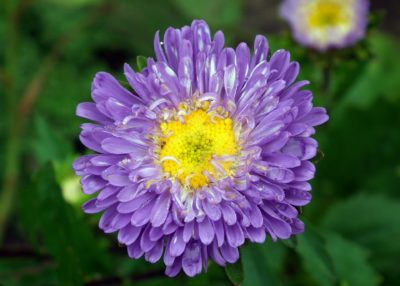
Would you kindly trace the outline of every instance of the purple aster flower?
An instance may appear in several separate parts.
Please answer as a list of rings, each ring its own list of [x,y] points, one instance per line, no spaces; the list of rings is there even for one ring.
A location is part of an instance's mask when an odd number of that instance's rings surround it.
[[[320,51],[324,51],[330,48],[341,48],[349,46],[355,43],[359,40],[364,37],[368,20],[369,0],[284,0],[281,6],[281,16],[288,21],[291,27],[294,38],[301,44],[307,47],[315,48]]]
[[[308,204],[311,198],[309,180],[314,177],[315,167],[309,160],[316,155],[317,143],[311,136],[315,132],[314,127],[328,120],[326,110],[312,107],[312,93],[302,89],[309,82],[296,80],[299,70],[299,63],[290,61],[290,53],[280,49],[268,59],[268,43],[264,36],[256,36],[253,55],[246,44],[240,43],[236,49],[224,47],[224,34],[218,31],[213,37],[205,21],[194,21],[191,26],[178,29],[168,28],[161,43],[158,32],[154,41],[156,59],[148,58],[147,67],[136,73],[129,65],[125,64],[125,75],[132,89],[126,89],[110,74],[102,72],[96,75],[92,88],[93,102],[81,103],[77,108],[77,115],[93,121],[82,125],[81,142],[97,154],[83,156],[74,162],[75,173],[80,176],[83,192],[89,195],[98,194],[83,205],[85,213],[103,212],[98,226],[106,233],[118,232],[118,241],[127,246],[129,257],[136,259],[142,256],[149,262],[155,262],[163,257],[167,275],[175,277],[182,269],[189,277],[206,270],[209,259],[222,266],[237,261],[240,248],[246,240],[262,244],[268,234],[274,240],[288,238],[303,231],[303,223],[299,220],[297,207]]]

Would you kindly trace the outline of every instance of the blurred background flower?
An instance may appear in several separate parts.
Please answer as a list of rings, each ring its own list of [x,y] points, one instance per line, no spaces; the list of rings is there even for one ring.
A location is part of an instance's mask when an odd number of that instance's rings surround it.
[[[400,234],[400,154],[399,150],[400,94],[399,21],[400,1],[370,1],[367,31],[364,37],[349,47],[338,49],[329,49],[324,54],[293,41],[290,29],[279,14],[280,0],[162,0],[3,0],[0,4],[0,144],[0,187],[0,285],[216,285],[397,285],[400,278],[397,263],[400,258],[400,244],[395,240]],[[73,160],[87,153],[77,137],[82,120],[74,116],[77,103],[90,100],[91,82],[96,72],[102,70],[119,76],[126,61],[135,68],[143,67],[143,56],[153,56],[153,35],[158,30],[164,31],[168,26],[180,27],[189,24],[195,17],[207,20],[213,31],[225,30],[227,46],[235,46],[242,41],[250,43],[256,34],[267,35],[272,52],[282,48],[291,51],[291,58],[301,63],[300,79],[310,79],[316,106],[328,106],[330,122],[321,127],[316,135],[320,144],[318,155],[314,162],[318,168],[313,182],[313,201],[301,212],[307,226],[304,234],[282,242],[245,245],[241,251],[241,261],[224,269],[210,262],[208,272],[189,279],[180,275],[173,279],[165,278],[163,263],[154,264],[129,259],[124,248],[115,245],[116,237],[103,235],[97,228],[99,217],[82,215],[81,207],[83,200],[71,167]],[[126,85],[123,78],[119,77],[121,84]]]
[[[369,5],[368,0],[284,0],[281,6],[281,15],[289,22],[294,37],[297,41],[305,46],[314,48],[323,51],[329,48],[342,48],[353,44],[359,40],[365,35],[367,26]]]

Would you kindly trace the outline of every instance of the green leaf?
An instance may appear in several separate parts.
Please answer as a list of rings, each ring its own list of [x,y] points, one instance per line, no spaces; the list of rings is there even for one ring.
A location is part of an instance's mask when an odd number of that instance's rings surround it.
[[[326,248],[332,260],[340,285],[363,286],[373,286],[378,285],[378,278],[377,274],[367,261],[368,256],[366,250],[354,243],[345,239],[338,235],[333,233],[328,233],[325,235],[326,243]]]
[[[245,286],[253,286],[280,285],[274,274],[270,271],[268,263],[266,258],[268,254],[266,247],[267,245],[270,247],[274,247],[274,244],[250,244],[241,249],[242,262],[243,266],[244,277],[243,284]]]
[[[225,266],[225,271],[228,277],[233,284],[237,286],[243,285],[244,276],[243,273],[243,267],[241,259],[239,259],[236,263],[232,264],[227,264],[226,268]]]
[[[335,285],[336,279],[331,259],[329,256],[329,254],[325,248],[325,243],[322,237],[313,229],[308,225],[305,232],[303,234],[299,235],[297,240],[298,242],[296,249],[302,260],[304,268],[309,274],[319,285],[328,286]]]
[[[398,198],[399,194],[398,190],[400,185],[400,167],[394,167],[381,166],[378,170],[369,176],[367,176],[363,182],[361,189],[378,194],[396,197]]]
[[[140,72],[147,66],[147,58],[143,56],[141,56],[140,55],[136,57],[137,71]]]
[[[372,52],[374,55],[367,66],[362,73],[352,84],[345,97],[338,108],[337,112],[341,112],[343,108],[350,106],[356,106],[365,108],[369,107],[382,97],[393,99],[394,98],[399,98],[398,90],[400,89],[400,60],[398,56],[398,51],[400,47],[400,43],[394,39],[382,33],[374,33],[369,39]]]
[[[72,222],[70,215],[66,210],[61,197],[61,191],[55,182],[53,168],[47,163],[38,173],[34,181],[34,185],[30,192],[34,192],[35,199],[39,202],[36,219],[40,222],[40,228],[43,234],[44,241],[49,251],[58,263],[57,272],[60,285],[83,285],[83,273],[79,266],[79,261],[78,254],[73,246],[73,233],[70,227]]]
[[[292,247],[287,247],[282,241],[274,242],[270,239],[267,239],[267,242],[262,245],[262,248],[265,254],[265,259],[267,263],[268,267],[271,272],[275,277],[279,277],[279,280],[282,280],[281,277],[284,276],[285,264],[285,259],[288,252]],[[286,284],[283,281],[282,284]],[[297,246],[297,241],[296,244]]]
[[[53,168],[50,164],[46,164],[38,171],[29,187],[21,192],[21,199],[20,212],[25,231],[29,239],[34,245],[38,244],[37,240],[38,234],[42,237],[46,248],[55,261],[58,280],[58,285],[83,285],[83,272],[86,275],[97,273],[102,270],[104,274],[110,269],[111,263],[110,259],[99,245],[89,228],[83,221],[77,217],[72,207],[66,204],[62,197],[61,190],[56,181]]]
[[[292,248],[296,248],[297,246],[297,239],[294,235],[294,237],[290,237],[289,239],[282,240],[281,243],[287,247]]]
[[[57,72],[50,73],[46,81],[46,85],[38,99],[37,105],[35,109],[35,113],[40,114],[49,127],[52,133],[57,133],[60,138],[65,141],[64,144],[71,144],[79,132],[79,124],[85,121],[75,115],[76,108],[79,103],[85,101],[90,101],[90,88],[94,75],[100,70],[104,70],[104,66],[89,65],[85,67],[80,68],[71,64],[61,64],[56,67]],[[70,59],[71,63],[77,59]]]
[[[56,5],[64,6],[68,8],[83,6],[88,5],[98,4],[98,3],[103,0],[46,0],[46,1]]]
[[[314,188],[319,189],[323,187],[323,191],[315,194],[317,201],[326,200],[327,206],[331,206],[333,200],[341,196],[348,196],[358,190],[380,193],[392,192],[392,196],[399,196],[398,188],[395,184],[388,188],[390,181],[394,183],[399,182],[398,168],[400,160],[400,155],[398,151],[400,144],[400,133],[398,132],[400,119],[400,99],[396,102],[390,102],[386,99],[382,99],[370,109],[362,110],[358,108],[349,108],[341,119],[333,114],[323,133],[318,133],[320,148],[324,151],[325,156],[318,166],[317,179],[314,183]],[[370,180],[386,169],[385,184],[371,184]],[[323,212],[325,208],[318,207]]]
[[[387,272],[394,269],[400,256],[400,243],[393,243],[393,240],[397,239],[400,235],[400,200],[385,197],[380,195],[363,194],[352,197],[345,201],[337,203],[327,212],[323,220],[323,226],[339,233],[348,239],[361,245],[371,252],[372,260],[373,264],[381,270]]]
[[[345,239],[336,233],[326,231],[322,230],[319,232],[309,225],[308,226],[305,233],[298,236],[298,243],[297,250],[303,262],[304,267],[310,276],[320,285],[332,285],[373,286],[377,285],[378,280],[377,275],[373,268],[369,265],[367,252],[362,247],[351,241]],[[321,232],[323,235],[318,234]]]
[[[68,143],[61,139],[56,129],[51,127],[49,123],[40,115],[36,115],[34,119],[35,136],[31,143],[31,147],[40,165],[51,160],[59,160],[64,159],[67,155],[72,153],[71,147]]]

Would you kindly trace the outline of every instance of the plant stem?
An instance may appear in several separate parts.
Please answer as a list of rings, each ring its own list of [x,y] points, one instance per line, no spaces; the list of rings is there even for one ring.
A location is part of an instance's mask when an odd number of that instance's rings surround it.
[[[17,133],[15,129],[15,123],[14,116],[16,97],[15,79],[16,71],[16,56],[18,32],[18,11],[12,0],[4,1],[5,6],[6,20],[7,41],[5,57],[5,68],[4,72],[6,80],[5,81],[6,109],[8,112],[6,116],[9,137],[8,135],[5,147],[5,167],[2,185],[2,192],[0,198],[0,242],[2,241],[4,229],[4,226],[8,218],[11,208],[18,175],[18,162],[19,142]]]

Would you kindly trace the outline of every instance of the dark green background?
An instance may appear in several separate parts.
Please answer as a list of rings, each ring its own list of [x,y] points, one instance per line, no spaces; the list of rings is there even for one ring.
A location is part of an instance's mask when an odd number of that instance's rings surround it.
[[[397,7],[395,1],[375,1],[373,5],[388,9],[373,9],[367,37],[353,48],[322,54],[302,48],[292,41],[286,25],[277,16],[277,1],[243,0],[116,0],[1,0],[0,5],[0,172],[1,176],[0,213],[0,285],[252,285],[328,285],[353,286],[398,285],[400,248],[400,45],[394,34],[399,32],[398,17],[393,14]],[[137,55],[153,56],[152,43],[155,30],[163,31],[169,26],[189,25],[193,18],[206,18],[214,32],[218,29],[224,30],[229,46],[245,41],[251,45],[256,33],[266,34],[273,50],[284,48],[292,51],[292,58],[302,63],[301,78],[311,79],[316,104],[327,107],[331,120],[317,130],[320,152],[316,159],[317,175],[313,182],[313,201],[301,212],[306,224],[306,233],[290,240],[274,243],[268,239],[264,245],[247,245],[241,249],[241,262],[224,269],[210,263],[207,273],[190,279],[182,275],[172,279],[163,276],[163,263],[153,265],[140,260],[130,260],[124,248],[118,245],[115,235],[103,235],[96,227],[98,216],[85,216],[80,207],[85,198],[80,192],[78,179],[71,170],[72,161],[86,151],[78,141],[80,119],[75,116],[75,107],[80,102],[90,100],[90,83],[97,71],[109,71],[122,80],[122,66],[126,61],[135,67]]]

